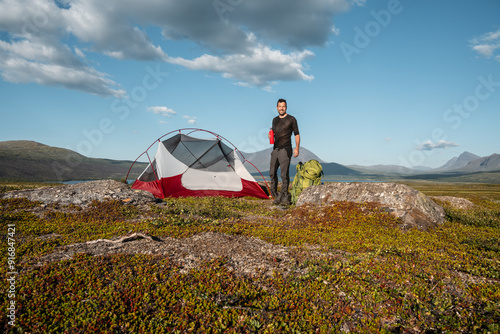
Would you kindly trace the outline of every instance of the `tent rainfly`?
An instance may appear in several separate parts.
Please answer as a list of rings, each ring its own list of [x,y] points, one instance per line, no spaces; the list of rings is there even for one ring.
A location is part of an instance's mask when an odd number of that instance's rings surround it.
[[[155,157],[132,185],[132,189],[139,189],[148,191],[158,198],[173,197],[195,197],[212,196],[241,197],[248,196],[265,199],[270,198],[244,166],[238,155],[238,150],[223,143],[220,136],[216,135],[214,139],[200,139],[181,133],[182,130],[204,131],[214,135],[209,131],[197,129],[180,129],[178,133],[167,139],[162,141],[162,138],[173,133],[169,133],[157,140],[158,148]]]

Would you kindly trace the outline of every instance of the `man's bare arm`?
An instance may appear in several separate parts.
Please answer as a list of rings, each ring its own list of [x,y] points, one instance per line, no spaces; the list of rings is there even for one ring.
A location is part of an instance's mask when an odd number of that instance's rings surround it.
[[[300,135],[295,135],[295,142],[296,144],[293,155],[295,157],[299,156],[300,139]]]

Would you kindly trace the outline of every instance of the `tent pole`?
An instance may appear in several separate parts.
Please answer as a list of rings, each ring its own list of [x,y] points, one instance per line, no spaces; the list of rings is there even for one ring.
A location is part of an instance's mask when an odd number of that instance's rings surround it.
[[[126,176],[125,181],[127,184],[128,182],[128,178],[130,173],[133,166],[137,161],[145,152],[143,152],[131,165]]]
[[[270,187],[267,181],[264,177],[260,170],[252,163],[248,160],[244,159],[244,162],[247,162],[255,168],[259,173],[263,179],[270,194],[271,194]]]

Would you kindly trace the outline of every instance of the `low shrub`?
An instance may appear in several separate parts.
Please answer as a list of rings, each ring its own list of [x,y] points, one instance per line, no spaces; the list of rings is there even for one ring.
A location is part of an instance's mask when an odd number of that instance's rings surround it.
[[[477,208],[468,211],[445,207],[449,221],[429,231],[401,231],[396,218],[378,209],[376,205],[340,202],[328,207],[305,206],[280,210],[263,201],[225,198],[170,199],[145,211],[116,201],[96,202],[87,207],[47,207],[42,211],[39,203],[16,199],[1,199],[2,237],[7,236],[7,226],[15,226],[16,270],[15,290],[16,316],[15,327],[10,326],[6,316],[1,317],[0,328],[7,333],[30,332],[76,333],[93,331],[103,333],[331,333],[345,332],[366,333],[493,333],[500,331],[500,266],[498,208],[493,202],[477,203]],[[38,263],[38,259],[59,247],[85,241],[126,235],[134,231],[161,237],[185,238],[202,232],[215,232],[259,238],[270,243],[288,246],[289,254],[296,260],[288,272],[244,274],[229,270],[224,257],[216,258],[186,272],[166,256],[120,254],[96,256],[82,253],[60,262]],[[5,315],[12,299],[5,293],[0,295],[0,313]],[[3,237],[0,248],[3,263],[7,263],[8,247],[7,238]],[[1,274],[6,278],[8,269],[5,265],[0,268]]]

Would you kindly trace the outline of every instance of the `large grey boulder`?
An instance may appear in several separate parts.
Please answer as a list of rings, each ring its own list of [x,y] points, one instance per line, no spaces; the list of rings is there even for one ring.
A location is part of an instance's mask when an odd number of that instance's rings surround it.
[[[309,187],[304,190],[299,197],[296,205],[299,206],[309,203],[316,205],[328,205],[336,201],[367,202],[375,202],[380,203],[381,207],[402,220],[401,229],[407,229],[416,228],[420,230],[426,230],[444,222],[445,214],[444,209],[422,193],[406,185],[394,183],[372,183],[360,182],[346,183],[340,182],[338,183],[326,183],[323,185]]]

